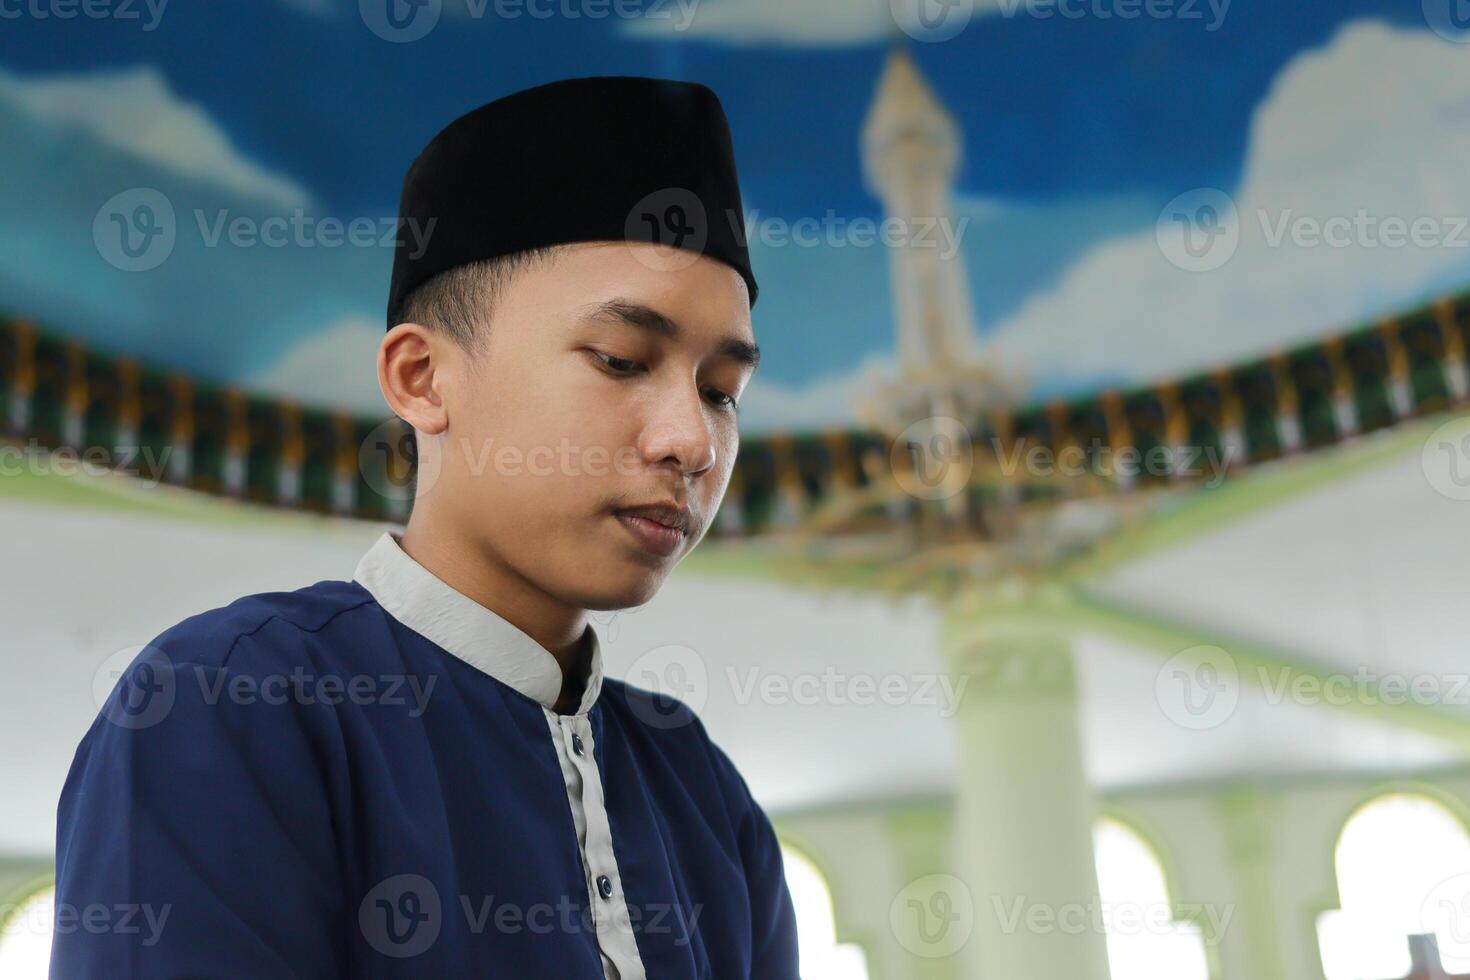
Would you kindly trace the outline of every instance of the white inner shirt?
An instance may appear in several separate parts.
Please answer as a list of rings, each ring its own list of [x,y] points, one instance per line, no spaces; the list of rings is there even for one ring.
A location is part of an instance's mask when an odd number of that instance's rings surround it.
[[[359,561],[353,576],[397,620],[461,660],[541,704],[559,760],[578,841],[603,970],[607,980],[646,980],[621,883],[588,714],[599,695],[604,671],[599,638],[589,624],[586,631],[590,652],[588,676],[576,714],[561,715],[553,710],[562,690],[563,670],[550,652],[509,621],[445,583],[401,549],[401,532],[386,531]],[[607,899],[599,886],[603,876],[612,885]]]

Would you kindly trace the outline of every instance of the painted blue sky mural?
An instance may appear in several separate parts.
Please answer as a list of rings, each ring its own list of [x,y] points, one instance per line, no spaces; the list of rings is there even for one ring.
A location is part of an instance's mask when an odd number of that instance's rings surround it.
[[[1453,0],[982,0],[951,38],[897,29],[889,0],[450,0],[423,38],[404,40],[372,22],[386,0],[94,0],[89,15],[64,0],[0,0],[0,133],[5,134],[0,197],[0,303],[63,333],[198,374],[313,402],[386,413],[369,362],[381,332],[391,251],[380,243],[394,216],[402,172],[420,145],[450,118],[503,93],[556,78],[592,74],[650,74],[703,81],[720,93],[732,122],[761,293],[754,324],[766,357],[741,410],[748,430],[844,423],[867,372],[894,359],[894,321],[885,250],[844,240],[843,226],[884,216],[864,182],[858,135],[888,51],[900,41],[963,131],[963,160],[954,189],[954,217],[982,352],[1045,396],[1158,377],[1260,353],[1470,284],[1470,45],[1451,19]],[[99,249],[93,227],[110,201],[148,191],[163,195],[177,219],[167,260],[140,272]],[[1170,250],[1169,216],[1218,194],[1234,230],[1227,256],[1200,269]],[[804,219],[835,233],[805,246],[761,230]],[[230,223],[241,218],[262,229],[275,217],[280,238],[231,242]],[[586,147],[590,175],[600,150]]]

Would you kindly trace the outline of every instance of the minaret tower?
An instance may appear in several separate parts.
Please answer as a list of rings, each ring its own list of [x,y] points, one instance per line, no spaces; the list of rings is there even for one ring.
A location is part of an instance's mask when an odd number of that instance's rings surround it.
[[[867,187],[883,202],[887,219],[899,219],[906,231],[901,244],[888,246],[898,353],[898,377],[874,380],[869,396],[856,408],[867,423],[894,436],[921,420],[952,418],[971,429],[983,412],[1008,399],[1006,387],[979,360],[967,280],[957,248],[960,229],[953,219],[950,189],[961,161],[959,131],[954,119],[938,100],[903,46],[896,43],[888,56],[860,137]],[[964,497],[938,493],[949,498],[951,514],[963,510]],[[920,452],[927,439],[920,433]]]
[[[960,159],[958,128],[952,116],[940,104],[903,47],[892,48],[862,130],[863,161],[868,188],[884,203],[887,216],[906,222],[908,243],[890,250],[891,266],[901,369],[908,371],[973,358],[972,314],[967,286],[957,257],[942,258],[943,240],[932,226],[941,220],[952,226],[950,191]]]

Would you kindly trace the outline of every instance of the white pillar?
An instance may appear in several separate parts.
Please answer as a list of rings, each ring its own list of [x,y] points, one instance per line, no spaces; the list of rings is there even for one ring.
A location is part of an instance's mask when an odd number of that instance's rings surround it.
[[[1096,807],[1083,770],[1071,636],[1066,624],[1040,611],[1003,605],[955,610],[944,623],[943,642],[957,683],[968,678],[957,715],[959,742],[955,825],[959,873],[974,899],[975,930],[967,949],[967,977],[990,980],[1109,980],[1105,935],[1099,927],[1098,886],[1092,846],[1092,828]]]

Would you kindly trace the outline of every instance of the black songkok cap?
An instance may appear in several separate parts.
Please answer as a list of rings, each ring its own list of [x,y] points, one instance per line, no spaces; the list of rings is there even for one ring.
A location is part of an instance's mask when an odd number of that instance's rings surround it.
[[[527,249],[580,241],[641,241],[681,247],[716,258],[735,268],[746,281],[752,306],[758,292],[747,254],[744,219],[728,123],[717,95],[702,84],[643,77],[605,76],[562,80],[520,91],[483,105],[450,123],[428,143],[411,165],[404,179],[387,314],[388,329],[397,325],[410,292],[439,273],[464,264]]]

